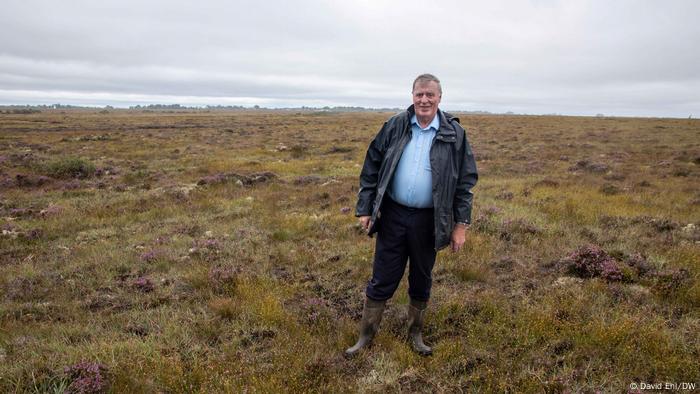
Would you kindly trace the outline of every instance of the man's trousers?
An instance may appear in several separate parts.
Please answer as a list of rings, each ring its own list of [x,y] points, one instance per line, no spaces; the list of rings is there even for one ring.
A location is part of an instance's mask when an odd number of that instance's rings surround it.
[[[415,300],[426,301],[430,298],[432,279],[431,273],[436,259],[434,227],[434,210],[430,208],[411,208],[396,203],[386,195],[381,210],[381,217],[377,222],[377,234],[372,277],[367,286],[366,291],[367,297],[379,301],[386,300],[392,297],[404,273],[407,261],[409,261],[409,296]]]

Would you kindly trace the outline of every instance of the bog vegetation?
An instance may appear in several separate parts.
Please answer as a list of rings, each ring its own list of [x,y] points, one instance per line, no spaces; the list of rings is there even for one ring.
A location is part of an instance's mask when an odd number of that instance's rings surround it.
[[[320,392],[625,391],[632,382],[700,382],[700,122],[695,120],[513,116],[463,116],[480,170],[472,226],[464,249],[456,255],[443,250],[438,256],[425,337],[436,353],[428,359],[414,355],[405,339],[405,282],[390,303],[373,348],[353,359],[344,359],[341,352],[354,342],[366,282],[371,272],[373,240],[362,234],[353,215],[359,172],[367,145],[389,114],[372,113],[66,111],[0,114],[0,392]]]

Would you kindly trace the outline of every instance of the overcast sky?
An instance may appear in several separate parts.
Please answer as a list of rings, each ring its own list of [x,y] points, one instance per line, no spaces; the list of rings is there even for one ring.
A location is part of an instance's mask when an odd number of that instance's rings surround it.
[[[241,1],[52,1],[4,0],[0,12],[0,104],[62,104],[125,106],[154,103],[193,105],[328,106],[405,107],[411,103],[411,84],[416,75],[431,71],[443,81],[443,109],[542,114],[546,113],[700,117],[700,1],[580,1],[576,0],[486,1]]]

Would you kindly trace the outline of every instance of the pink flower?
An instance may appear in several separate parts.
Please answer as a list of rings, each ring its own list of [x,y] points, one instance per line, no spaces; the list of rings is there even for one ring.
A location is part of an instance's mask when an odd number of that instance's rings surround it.
[[[104,365],[98,363],[85,361],[65,368],[64,372],[69,378],[71,382],[66,391],[68,393],[79,393],[83,394],[94,393],[103,393],[107,391],[108,386],[107,381],[104,375],[107,369]]]

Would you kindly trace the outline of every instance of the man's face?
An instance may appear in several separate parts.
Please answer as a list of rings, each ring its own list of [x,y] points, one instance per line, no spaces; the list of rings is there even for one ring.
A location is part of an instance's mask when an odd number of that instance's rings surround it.
[[[415,85],[413,91],[413,102],[417,117],[428,121],[432,119],[437,112],[441,97],[437,83],[433,81],[418,81]]]

